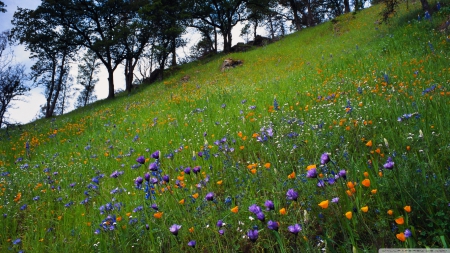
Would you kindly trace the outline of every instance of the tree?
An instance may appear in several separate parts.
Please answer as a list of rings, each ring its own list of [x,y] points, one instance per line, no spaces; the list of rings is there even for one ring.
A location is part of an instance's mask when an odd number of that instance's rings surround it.
[[[13,52],[8,50],[8,40],[9,32],[8,31],[0,33],[0,127],[7,123],[5,119],[6,114],[7,110],[11,107],[11,102],[18,100],[18,97],[26,95],[30,88],[24,83],[27,79],[25,72],[25,66],[20,64],[13,65]]]
[[[94,77],[98,72],[98,68],[100,64],[97,57],[95,53],[89,50],[85,54],[81,61],[83,61],[78,66],[78,72],[77,81],[83,88],[77,99],[75,106],[76,108],[83,107],[93,102],[97,99],[96,95],[94,93],[95,85],[98,83],[99,79]]]
[[[232,41],[232,34],[231,32],[234,26],[235,26],[240,22],[246,20],[246,8],[244,0],[193,0],[192,9],[191,8],[192,18],[199,20],[203,23],[213,27],[217,28],[222,35],[224,43],[224,47],[223,51],[228,53],[231,49]]]
[[[1,13],[5,13],[6,11],[5,7],[7,7],[2,0],[1,2],[0,0],[0,11]]]
[[[49,118],[53,116],[57,103],[60,98],[60,94],[63,89],[69,73],[69,64],[75,53],[78,47],[74,42],[75,34],[66,28],[58,25],[52,15],[38,8],[36,11],[19,8],[15,13],[12,22],[15,27],[12,30],[10,37],[22,44],[25,44],[26,50],[30,50],[32,59],[37,59],[36,63],[32,66],[32,76],[37,85],[45,88],[44,94],[46,98],[46,103],[43,107],[45,110],[45,117]]]

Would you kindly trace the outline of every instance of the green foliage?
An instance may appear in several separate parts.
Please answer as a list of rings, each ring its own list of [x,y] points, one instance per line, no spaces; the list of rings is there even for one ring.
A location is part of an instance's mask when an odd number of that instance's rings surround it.
[[[277,42],[256,50],[213,58],[184,65],[162,82],[146,86],[133,95],[119,94],[115,100],[99,101],[83,109],[49,120],[40,120],[17,129],[1,132],[0,173],[0,210],[4,215],[0,228],[0,251],[58,252],[71,250],[129,252],[318,252],[324,249],[331,252],[367,251],[374,252],[381,248],[439,248],[448,246],[449,240],[450,149],[449,110],[448,36],[434,29],[445,21],[445,16],[436,12],[430,20],[399,22],[407,13],[419,11],[420,6],[414,5],[408,10],[401,4],[389,27],[376,21],[383,6],[377,5],[357,13],[338,16],[335,20],[288,36]],[[220,66],[225,58],[240,59],[244,64],[221,72]],[[145,181],[137,188],[135,182],[147,173],[157,181],[153,187]],[[249,240],[247,231],[258,229],[258,238],[253,242]],[[256,203],[266,218],[261,222],[253,208]],[[303,226],[298,235],[290,232],[289,227],[295,224]],[[286,195],[291,188],[299,194],[295,200],[288,199]],[[182,225],[176,236],[168,229],[175,224]],[[269,229],[268,220],[277,221],[278,231]],[[274,203],[274,210],[266,210],[265,203],[268,199]],[[307,177],[311,172],[312,164],[316,167],[317,177]],[[323,153],[329,154],[330,162],[320,162]],[[144,166],[136,162],[139,156],[146,158]],[[148,169],[155,162],[158,170],[154,173]],[[196,241],[195,249],[187,245],[192,240]],[[216,226],[220,219],[226,225]]]

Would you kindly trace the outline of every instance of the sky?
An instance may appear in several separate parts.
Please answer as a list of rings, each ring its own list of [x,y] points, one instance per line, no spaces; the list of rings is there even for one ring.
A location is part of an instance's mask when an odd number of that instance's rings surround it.
[[[46,103],[45,97],[41,88],[33,88],[27,97],[20,97],[21,101],[17,101],[13,103],[11,108],[7,111],[6,115],[8,122],[13,123],[26,124],[38,118],[40,106]],[[41,2],[40,0],[2,0],[7,6],[7,13],[0,13],[0,32],[14,28],[12,27],[11,21],[15,11],[19,8],[36,9]],[[98,100],[108,97],[108,85],[106,68],[102,65],[98,75],[99,81],[96,86],[95,91]],[[13,46],[16,64],[24,64],[28,71],[34,62],[29,59],[30,54],[26,51],[24,45]],[[124,71],[122,67],[119,67],[114,73],[115,90],[125,89]],[[198,35],[190,33],[184,36],[189,40],[187,47],[183,49],[182,48],[177,51],[177,55],[179,58],[184,56],[184,52],[188,53],[190,47],[200,39]],[[245,41],[238,37],[242,26],[239,25],[235,27],[233,34],[233,44]],[[76,80],[77,70],[75,65],[71,70],[71,74]],[[73,107],[68,109],[73,110]]]

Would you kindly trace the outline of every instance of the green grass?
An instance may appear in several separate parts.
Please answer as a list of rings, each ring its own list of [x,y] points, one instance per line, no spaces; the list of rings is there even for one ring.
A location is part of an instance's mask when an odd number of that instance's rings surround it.
[[[131,95],[121,94],[114,100],[102,101],[51,120],[42,119],[16,129],[1,132],[0,173],[0,213],[4,213],[0,227],[0,251],[7,252],[184,252],[318,252],[325,248],[330,252],[376,252],[380,248],[436,248],[447,247],[450,242],[450,143],[449,36],[436,29],[449,15],[448,3],[429,20],[417,21],[417,14],[422,15],[418,1],[402,7],[389,25],[379,24],[381,6],[376,5],[360,12],[341,16],[330,22],[292,34],[273,44],[254,50],[187,64],[163,82],[146,86]],[[152,176],[158,181],[151,190],[145,180],[139,189],[135,184],[135,178],[144,176],[152,162],[157,162],[158,170]],[[220,64],[227,57],[243,60],[243,65],[221,73]],[[266,218],[262,222],[248,208],[256,203]],[[319,178],[308,178],[306,167],[315,164]],[[247,232],[256,229],[259,233],[255,243],[248,239]],[[296,235],[290,232],[288,226],[300,224],[303,229]],[[176,237],[168,230],[174,223],[182,226]],[[291,188],[299,194],[296,200],[287,199],[286,194]],[[268,220],[278,222],[278,231],[268,229]],[[322,153],[328,153],[332,161],[321,165]],[[274,210],[265,210],[266,199],[274,202]],[[398,239],[408,229],[412,235],[404,241]],[[139,155],[147,159],[144,165],[136,166]],[[384,169],[389,157],[394,163],[393,169]],[[212,202],[204,199],[209,192],[215,193]],[[161,156],[156,160],[151,155],[158,149]],[[180,81],[185,74],[191,76],[188,82]],[[195,249],[188,246],[190,240],[196,240]],[[346,176],[331,180],[345,170]],[[216,225],[219,219],[226,223],[221,228]],[[169,182],[163,182],[162,175],[169,175]],[[197,165],[201,168],[199,174],[192,171]],[[318,204],[327,200],[327,209]],[[117,178],[111,177],[114,171],[120,172]],[[183,173],[187,167],[191,168],[190,174]]]

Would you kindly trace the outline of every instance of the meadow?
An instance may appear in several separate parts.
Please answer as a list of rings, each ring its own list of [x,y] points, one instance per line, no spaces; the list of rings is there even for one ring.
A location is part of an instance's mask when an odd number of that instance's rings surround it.
[[[130,94],[119,94],[115,100],[99,101],[86,107],[52,119],[41,119],[18,128],[0,131],[0,252],[323,252],[376,252],[381,248],[446,248],[450,246],[450,62],[450,38],[448,30],[443,32],[438,29],[450,17],[449,1],[443,1],[441,9],[426,18],[418,2],[403,3],[387,25],[379,23],[382,5],[375,5],[359,12],[346,14],[326,23],[291,34],[272,44],[246,52],[217,56],[184,65],[162,82],[146,85]],[[242,60],[244,65],[221,72],[220,65],[228,57]],[[190,77],[187,82],[181,80],[186,74]]]

